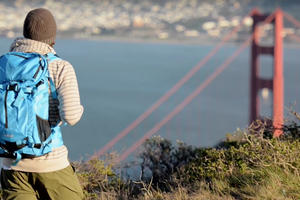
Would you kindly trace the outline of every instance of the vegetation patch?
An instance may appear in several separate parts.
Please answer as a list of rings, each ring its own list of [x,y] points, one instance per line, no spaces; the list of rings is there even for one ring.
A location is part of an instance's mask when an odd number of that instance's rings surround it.
[[[83,163],[77,163],[78,174],[86,195],[86,199],[164,199],[196,199],[300,199],[300,134],[298,124],[290,123],[283,128],[284,134],[279,138],[272,138],[273,127],[259,121],[245,130],[238,130],[233,134],[228,134],[225,140],[213,148],[198,148],[179,142],[172,144],[169,140],[156,136],[146,141],[143,146],[143,150],[138,157],[143,161],[140,163],[141,175],[139,180],[124,179],[120,175],[120,168],[113,162],[113,158],[109,161],[93,160]]]

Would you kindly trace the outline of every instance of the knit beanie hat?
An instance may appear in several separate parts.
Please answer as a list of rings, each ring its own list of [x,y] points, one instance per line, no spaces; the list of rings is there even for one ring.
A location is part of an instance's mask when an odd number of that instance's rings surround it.
[[[27,15],[25,19],[23,29],[23,33],[24,37],[30,39],[43,42],[48,44],[51,45],[55,43],[56,33],[56,23],[54,18],[50,11],[46,9],[42,8],[38,8],[38,9],[31,10]]]

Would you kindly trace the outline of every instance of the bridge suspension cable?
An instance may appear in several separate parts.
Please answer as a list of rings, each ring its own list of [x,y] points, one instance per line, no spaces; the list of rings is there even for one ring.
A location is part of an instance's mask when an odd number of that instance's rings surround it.
[[[241,23],[237,26],[222,39],[213,50],[212,50],[194,67],[180,80],[168,91],[158,100],[148,109],[142,114],[133,122],[123,130],[115,137],[102,148],[91,157],[90,159],[98,158],[104,154],[121,139],[124,137],[140,124],[142,122],[152,113],[157,109],[174,94],[198,71],[210,60],[231,37],[239,31],[243,24],[243,23],[247,17],[252,15],[252,12],[243,18],[243,19]]]
[[[124,160],[141,145],[145,142],[144,141],[160,130],[161,127],[163,126],[181,111],[196,97],[214,80],[217,76],[221,74],[238,55],[249,45],[251,41],[253,36],[250,36],[239,48],[236,52],[231,56],[221,65],[201,84],[198,87],[194,92],[187,97],[170,113],[162,120],[158,123],[139,140],[127,150],[122,154],[120,156],[116,161],[120,162]]]
[[[283,12],[284,17],[293,24],[297,27],[300,28],[300,21],[299,21],[289,14],[285,12]]]

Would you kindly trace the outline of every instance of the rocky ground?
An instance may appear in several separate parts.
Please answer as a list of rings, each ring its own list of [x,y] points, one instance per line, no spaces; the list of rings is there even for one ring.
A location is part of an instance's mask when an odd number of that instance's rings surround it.
[[[300,19],[298,12],[300,4],[293,0],[195,0],[88,0],[86,1],[74,0],[3,0],[0,3],[0,35],[11,38],[21,35],[23,21],[27,12],[33,8],[42,7],[50,9],[55,16],[58,26],[58,36],[72,38],[112,38],[137,40],[184,41],[199,42],[219,40],[226,33],[241,23],[244,25],[241,31],[232,40],[242,40],[250,33],[252,22],[252,18],[248,17],[242,22],[242,20],[252,8],[259,7],[262,12],[271,12],[277,7],[281,7],[287,12],[299,19]],[[300,35],[300,30],[287,23],[284,35],[290,42],[289,35],[293,34]],[[271,29],[269,25],[264,28],[265,35],[269,37]]]

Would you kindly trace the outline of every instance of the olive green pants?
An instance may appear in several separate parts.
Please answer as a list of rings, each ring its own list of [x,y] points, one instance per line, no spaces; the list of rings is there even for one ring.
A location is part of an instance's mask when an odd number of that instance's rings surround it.
[[[67,168],[53,172],[45,173],[37,173],[25,172],[10,170],[1,170],[1,182],[3,193],[2,195],[4,200],[83,200],[83,193],[77,177],[72,167],[68,166]]]

